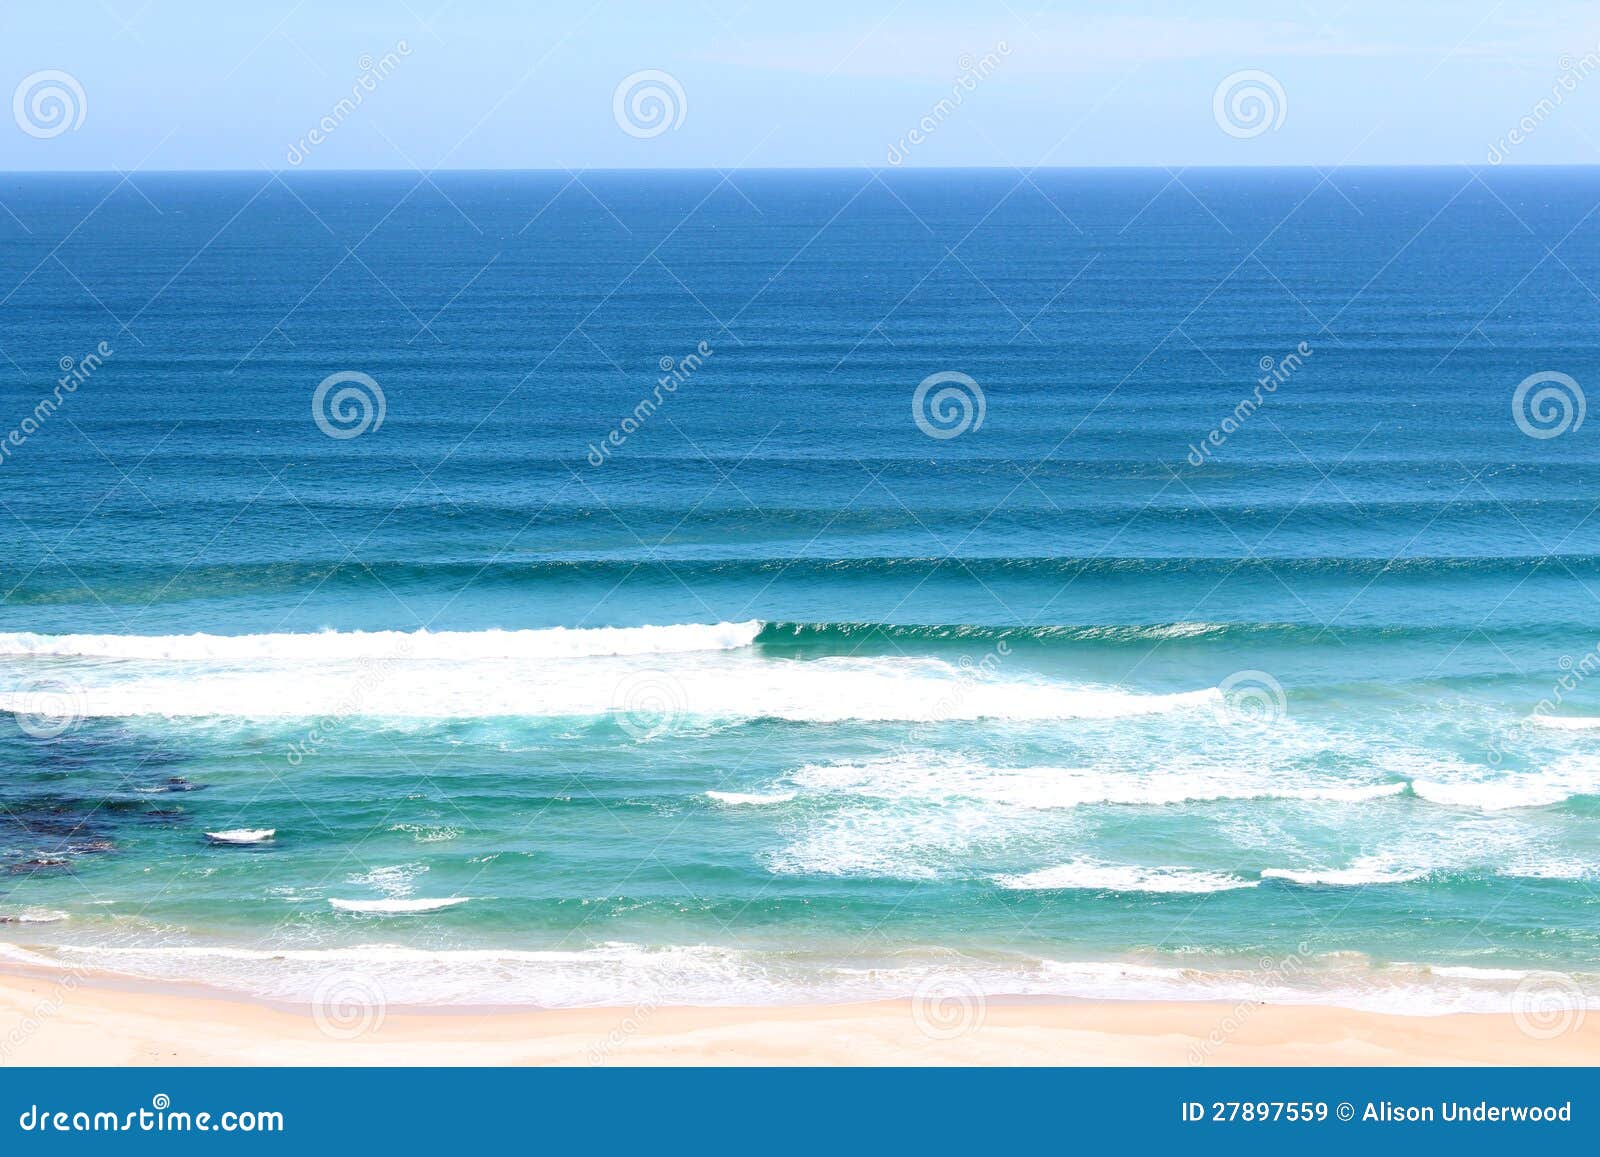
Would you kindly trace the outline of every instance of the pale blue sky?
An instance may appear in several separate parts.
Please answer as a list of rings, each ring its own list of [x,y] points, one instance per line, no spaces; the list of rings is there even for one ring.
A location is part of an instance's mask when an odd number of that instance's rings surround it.
[[[82,123],[66,130],[13,100],[0,116],[0,169],[522,168],[802,166],[883,166],[898,149],[908,166],[1484,163],[1496,147],[1513,163],[1600,163],[1600,9],[1591,4],[1509,2],[1101,3],[1006,0],[812,0],[794,5],[718,0],[529,3],[407,0],[226,4],[179,0],[5,1],[0,14],[0,98],[12,96],[24,78],[49,70],[67,73],[82,91]],[[647,69],[669,74],[682,91],[681,123],[652,136],[619,128],[612,101],[622,78]],[[1283,95],[1264,88],[1282,119],[1258,134],[1220,124],[1213,99],[1223,78],[1246,69],[1267,73]],[[353,108],[337,109],[358,85],[362,61],[389,53],[397,63]],[[964,62],[988,55],[995,66],[950,104]],[[319,142],[292,154],[325,116],[336,126]],[[918,142],[908,136],[926,116],[934,127]],[[1533,127],[1508,147],[1507,135],[1525,119]]]

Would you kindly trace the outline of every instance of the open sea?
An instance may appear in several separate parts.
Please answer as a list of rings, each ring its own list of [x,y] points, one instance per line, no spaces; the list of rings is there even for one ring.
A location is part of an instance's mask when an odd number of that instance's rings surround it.
[[[938,994],[1315,1001],[1408,1012],[1559,1008],[1600,999],[1600,420],[1583,423],[1583,389],[1600,381],[1600,171],[1504,168],[1301,170],[834,171],[0,176],[0,956],[204,983],[277,1000],[442,1005],[759,1004]]]

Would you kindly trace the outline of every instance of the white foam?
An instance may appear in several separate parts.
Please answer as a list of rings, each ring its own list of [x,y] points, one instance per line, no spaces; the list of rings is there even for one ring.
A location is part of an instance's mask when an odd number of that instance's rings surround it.
[[[1552,716],[1535,714],[1528,717],[1528,721],[1537,725],[1560,730],[1588,730],[1600,728],[1600,717],[1592,716]]]
[[[205,833],[207,838],[220,844],[240,845],[257,844],[275,840],[276,829],[230,829]]]
[[[69,919],[69,914],[61,911],[38,908],[28,908],[12,913],[0,913],[0,924],[34,924],[63,922]]]
[[[1539,858],[1524,856],[1498,869],[1500,875],[1513,878],[1574,881],[1587,879],[1597,874],[1596,865],[1578,859],[1557,857]]]
[[[996,877],[996,882],[1005,888],[1017,890],[1087,890],[1126,893],[1209,893],[1256,887],[1259,882],[1227,873],[1182,867],[1118,865],[1079,861],[1023,874]]]
[[[867,761],[806,765],[788,774],[779,784],[792,786],[809,805],[803,818],[788,826],[789,843],[762,855],[767,868],[777,874],[881,877],[914,880],[989,874],[982,866],[1000,855],[1015,863],[1007,849],[1028,845],[1048,847],[1073,838],[1070,826],[1083,822],[1074,809],[1100,805],[1154,807],[1262,800],[1362,802],[1397,797],[1404,783],[1359,783],[1225,763],[1169,768],[1148,757],[1137,764],[1087,768],[1041,766],[1005,767],[955,755],[909,753]]]
[[[1425,969],[1433,975],[1448,978],[1472,980],[1505,981],[1520,981],[1536,973],[1523,969],[1487,968],[1483,967],[1465,966],[1425,965],[1413,965],[1411,966]]]
[[[1259,874],[1265,879],[1277,879],[1298,885],[1339,887],[1412,882],[1426,878],[1431,873],[1425,868],[1393,868],[1369,862],[1354,864],[1344,869],[1292,869],[1266,868]]]
[[[346,882],[359,887],[367,887],[381,892],[391,898],[408,896],[414,891],[416,880],[431,869],[426,863],[413,862],[404,864],[380,866],[361,873],[353,874],[347,877]]]
[[[149,636],[127,635],[45,635],[29,633],[0,633],[0,656],[43,657],[82,657],[184,662],[402,660],[476,661],[485,659],[556,658],[657,654],[742,648],[751,645],[763,625],[757,621],[614,628],[555,628],[527,630],[486,630],[466,632],[333,631],[225,636],[202,634]]]
[[[732,806],[759,806],[779,804],[792,801],[796,796],[794,791],[766,793],[744,793],[709,790],[704,794],[717,802]]]
[[[1215,689],[1173,694],[1150,694],[1103,686],[993,678],[940,660],[894,657],[803,659],[768,658],[747,650],[663,655],[660,666],[642,667],[636,658],[609,657],[408,661],[378,665],[334,661],[325,657],[265,664],[255,660],[238,669],[106,671],[103,663],[72,671],[72,711],[80,717],[183,717],[314,718],[357,716],[416,719],[614,715],[636,732],[651,734],[699,720],[772,718],[811,722],[1093,719],[1157,714],[1209,705],[1219,700]],[[0,711],[37,712],[37,696],[21,689],[0,690]]]
[[[1590,758],[1561,760],[1542,771],[1510,772],[1491,778],[1486,777],[1439,780],[1418,778],[1412,781],[1412,790],[1420,798],[1442,805],[1490,811],[1555,805],[1576,796],[1600,794],[1600,767]]]
[[[449,897],[445,898],[396,898],[372,900],[358,900],[330,898],[329,904],[338,910],[356,913],[379,914],[419,914],[437,911],[467,902],[471,897]]]
[[[444,825],[434,826],[410,823],[399,823],[390,826],[388,831],[410,834],[417,843],[425,844],[449,842],[459,837],[460,829]]]
[[[613,943],[569,950],[456,949],[436,951],[387,945],[311,948],[292,946],[249,948],[206,945],[60,945],[44,949],[0,942],[0,957],[44,968],[69,963],[145,978],[203,983],[276,1001],[311,1003],[330,981],[358,975],[393,1005],[614,1007],[663,1004],[753,1006],[891,999],[942,991],[1105,1000],[1248,1001],[1332,1005],[1409,1015],[1511,1011],[1526,971],[1501,968],[1405,964],[1378,966],[1352,953],[1266,957],[1245,967],[1153,961],[1053,960],[1013,953],[974,955],[939,949],[908,949],[884,955],[832,954],[826,949],[767,952],[703,945],[649,947]],[[1571,978],[1586,1007],[1597,1007],[1600,976]]]
[[[982,832],[992,817],[952,808],[937,817],[913,817],[875,808],[841,809],[798,825],[791,842],[762,856],[768,871],[780,875],[809,875],[914,880],[931,880],[950,873],[953,866],[969,861],[974,832]]]
[[[1331,779],[1295,781],[1280,773],[1204,767],[1128,769],[1039,766],[1007,768],[939,755],[911,754],[855,763],[807,765],[790,774],[789,781],[809,791],[903,801],[936,802],[963,799],[1037,809],[1068,808],[1099,804],[1156,805],[1270,799],[1301,801],[1358,802],[1397,795],[1406,789],[1402,782],[1352,784]]]

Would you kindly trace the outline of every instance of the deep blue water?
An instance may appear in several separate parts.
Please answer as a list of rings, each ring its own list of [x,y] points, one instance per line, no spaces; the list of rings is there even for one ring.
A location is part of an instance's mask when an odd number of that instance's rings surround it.
[[[340,969],[392,999],[517,1003],[807,999],[904,991],[954,975],[991,993],[1196,995],[1248,989],[1404,1008],[1490,1007],[1593,981],[1600,854],[1595,672],[1600,669],[1600,432],[1576,408],[1600,364],[1600,173],[1590,169],[1153,171],[701,173],[0,176],[0,708],[0,914],[28,916],[11,941],[127,969],[299,997]],[[918,383],[945,372],[981,411],[954,437],[914,420]],[[338,373],[366,374],[357,433],[313,416],[318,384]],[[328,902],[462,899],[434,913],[361,914]],[[215,847],[204,832],[272,828],[270,844]]]

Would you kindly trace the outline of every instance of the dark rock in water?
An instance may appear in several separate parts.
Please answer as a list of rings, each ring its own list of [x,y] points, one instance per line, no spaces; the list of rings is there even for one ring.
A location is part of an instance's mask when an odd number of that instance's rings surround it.
[[[79,833],[83,820],[75,817],[59,818],[52,816],[24,815],[17,818],[18,825],[23,831],[33,835],[66,837]]]
[[[8,870],[13,874],[30,873],[45,869],[61,868],[69,866],[69,860],[62,858],[43,857],[26,860],[10,866]]]
[[[174,776],[158,784],[133,789],[143,794],[163,794],[173,792],[183,792],[203,790],[206,785],[193,783],[184,777]]]

